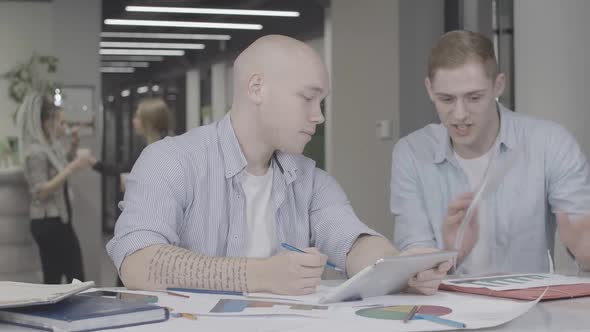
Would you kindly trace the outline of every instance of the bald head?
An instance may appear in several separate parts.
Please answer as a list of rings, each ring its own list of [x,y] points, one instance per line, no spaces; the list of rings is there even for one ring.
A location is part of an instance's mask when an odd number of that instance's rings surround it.
[[[262,150],[267,158],[275,150],[291,153],[301,153],[315,132],[316,126],[324,121],[321,103],[329,91],[329,80],[326,68],[319,56],[313,49],[301,42],[285,36],[271,35],[258,39],[239,55],[234,64],[234,97],[231,111],[233,124],[237,135],[244,149]],[[264,162],[269,162],[264,157]]]
[[[320,57],[311,47],[300,41],[286,36],[276,35],[267,35],[258,39],[245,49],[236,59],[234,63],[234,104],[241,104],[247,96],[248,92],[248,83],[254,76],[258,76],[267,83],[271,84],[277,80],[286,79],[302,72],[312,72],[319,75],[327,76],[327,71]]]

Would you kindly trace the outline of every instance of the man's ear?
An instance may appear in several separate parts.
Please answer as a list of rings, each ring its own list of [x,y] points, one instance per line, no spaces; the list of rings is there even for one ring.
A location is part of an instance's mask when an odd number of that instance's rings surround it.
[[[432,90],[432,85],[431,81],[429,77],[426,77],[425,80],[425,84],[427,92],[432,102],[433,101],[434,103],[434,94]]]
[[[250,78],[248,82],[248,95],[253,102],[257,105],[259,105],[262,101],[262,95],[263,79],[261,75],[259,74],[253,74]]]
[[[502,94],[504,90],[505,86],[505,77],[504,73],[499,73],[496,78],[494,82],[494,94],[496,98],[499,98]]]

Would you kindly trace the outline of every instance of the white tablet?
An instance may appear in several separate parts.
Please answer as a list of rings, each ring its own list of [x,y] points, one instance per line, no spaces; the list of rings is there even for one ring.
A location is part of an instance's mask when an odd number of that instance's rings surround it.
[[[406,288],[410,278],[414,276],[419,272],[431,269],[443,262],[456,259],[457,251],[440,251],[440,252],[402,256],[397,256],[382,258],[378,260],[372,265],[368,266],[321,298],[319,302],[323,304],[344,301],[361,299],[374,296],[380,296],[389,294],[399,292]]]

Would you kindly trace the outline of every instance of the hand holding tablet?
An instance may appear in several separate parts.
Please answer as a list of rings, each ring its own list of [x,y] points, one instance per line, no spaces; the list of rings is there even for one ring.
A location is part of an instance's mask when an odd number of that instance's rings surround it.
[[[378,260],[374,264],[367,267],[340,285],[335,288],[321,299],[319,303],[331,303],[341,301],[360,299],[375,296],[380,296],[399,292],[405,289],[408,285],[409,280],[424,271],[428,273],[432,269],[445,262],[455,260],[457,253],[456,251],[436,251],[438,252],[416,254],[414,255],[403,255],[391,257],[385,257]]]

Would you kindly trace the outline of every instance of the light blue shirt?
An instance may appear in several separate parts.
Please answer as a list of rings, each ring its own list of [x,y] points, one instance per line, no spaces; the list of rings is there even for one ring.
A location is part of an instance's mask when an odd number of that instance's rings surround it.
[[[211,256],[244,257],[247,247],[246,202],[240,179],[244,174],[247,163],[236,137],[228,114],[219,122],[194,129],[180,136],[164,139],[150,145],[143,151],[127,180],[123,211],[116,224],[114,237],[107,245],[107,250],[118,270],[124,258],[136,251],[154,244],[169,244]],[[316,167],[314,161],[301,155],[291,155],[277,151],[272,159],[273,177],[271,192],[271,203],[274,207],[276,237],[279,243],[284,242],[300,248],[314,246],[327,255],[330,261],[344,270],[346,257],[354,241],[362,234],[379,235],[358,220],[345,194],[334,178]],[[280,249],[274,248],[273,254]]]
[[[555,213],[560,211],[572,214],[588,213],[590,209],[590,170],[586,159],[574,138],[562,127],[552,122],[533,118],[508,110],[499,104],[500,120],[500,130],[492,156],[502,158],[507,151],[523,144],[524,151],[515,162],[494,193],[484,198],[481,204],[487,204],[487,213],[483,219],[491,223],[488,234],[491,246],[493,269],[497,272],[545,272],[549,271],[548,248],[552,251],[556,226]],[[467,177],[454,156],[450,138],[446,129],[442,124],[431,124],[401,139],[394,147],[392,158],[390,209],[395,221],[394,243],[402,250],[412,246],[443,247],[442,226],[450,203],[462,193],[470,191]]]

